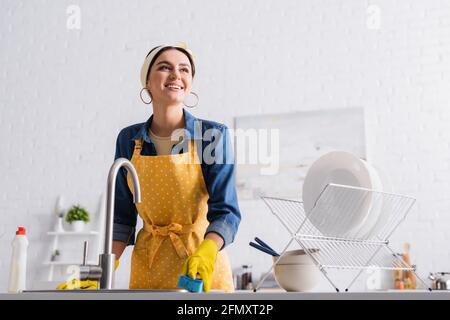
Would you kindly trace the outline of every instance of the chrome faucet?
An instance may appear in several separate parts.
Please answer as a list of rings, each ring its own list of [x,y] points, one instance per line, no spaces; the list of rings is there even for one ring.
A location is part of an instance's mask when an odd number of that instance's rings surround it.
[[[119,170],[122,166],[126,168],[132,179],[134,203],[138,203],[141,201],[140,186],[136,170],[130,161],[125,158],[117,158],[111,167],[108,175],[107,186],[107,201],[106,224],[105,232],[104,253],[99,255],[99,265],[86,265],[87,247],[85,243],[83,264],[80,268],[80,280],[100,280],[100,289],[112,289],[112,282],[115,263],[115,254],[112,253],[112,238],[114,214],[115,191],[117,174]]]

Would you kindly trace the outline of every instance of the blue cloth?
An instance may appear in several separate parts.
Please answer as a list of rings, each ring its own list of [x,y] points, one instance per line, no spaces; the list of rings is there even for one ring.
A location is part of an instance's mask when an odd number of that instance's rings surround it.
[[[241,214],[238,204],[235,183],[235,170],[234,157],[227,126],[216,122],[199,119],[183,109],[185,121],[184,137],[183,141],[173,147],[172,153],[182,153],[187,151],[187,146],[190,139],[195,139],[198,155],[205,155],[200,163],[204,179],[209,196],[207,217],[209,224],[205,233],[214,232],[220,235],[224,241],[222,249],[234,241],[241,218]],[[133,201],[132,194],[127,184],[125,168],[120,168],[117,178],[115,196],[114,215],[113,240],[122,241],[134,246],[137,217],[138,213]],[[149,130],[153,118],[153,114],[146,122],[133,125],[122,129],[117,137],[115,159],[122,157],[131,160],[133,153],[136,139],[144,139],[141,154],[147,156],[157,156],[156,148],[149,135]],[[210,153],[214,158],[208,157]]]

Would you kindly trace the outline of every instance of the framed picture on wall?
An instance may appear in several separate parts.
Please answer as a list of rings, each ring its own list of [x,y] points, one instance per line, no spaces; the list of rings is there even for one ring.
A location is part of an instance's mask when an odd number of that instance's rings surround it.
[[[280,114],[260,115],[254,115],[234,118],[234,147],[237,166],[237,191],[240,199],[257,199],[261,196],[270,196],[297,199],[301,198],[303,182],[310,165],[318,158],[324,154],[335,150],[341,150],[351,152],[366,160],[364,108],[341,108],[339,109],[331,109]]]

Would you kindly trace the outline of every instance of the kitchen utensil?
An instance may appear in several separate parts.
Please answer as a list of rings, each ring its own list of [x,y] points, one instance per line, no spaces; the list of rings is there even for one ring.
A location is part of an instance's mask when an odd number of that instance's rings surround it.
[[[270,250],[274,252],[275,253],[277,252],[273,249],[259,238],[257,237],[255,237],[255,241],[262,246],[265,247]],[[279,255],[278,252],[277,255]]]
[[[249,245],[263,252],[273,256],[278,256],[278,254],[272,250],[269,249],[258,244],[251,242],[249,242]]]
[[[416,279],[412,271],[405,271],[404,275],[405,289],[416,289],[417,284],[416,283]],[[402,258],[406,265],[410,266],[411,265],[410,260],[410,244],[405,242],[404,247],[404,253],[402,254]]]
[[[403,261],[408,265],[410,265],[410,258],[409,253],[410,247],[409,243],[405,243],[404,246],[404,250],[402,256]],[[407,271],[405,271],[404,274],[404,281],[410,278],[411,276],[411,272]],[[406,281],[409,283],[410,280]]]
[[[325,236],[353,238],[358,232],[367,220],[367,216],[371,207],[373,194],[367,192],[365,197],[360,198],[358,204],[351,206],[346,202],[334,203],[333,207],[328,208],[327,212],[320,210],[313,211],[317,201],[327,185],[331,183],[369,189],[373,189],[374,183],[372,179],[370,170],[360,158],[348,152],[342,151],[334,151],[324,155],[314,162],[308,171],[304,181],[302,197],[306,214],[313,225]],[[370,222],[376,222],[376,219],[370,219]]]
[[[238,290],[249,290],[253,289],[252,274],[252,266],[250,265],[242,265],[242,266],[235,274],[235,288]]]
[[[278,264],[274,266],[274,272],[275,278],[278,284],[284,289],[289,292],[303,292],[312,290],[315,286],[319,283],[321,274],[318,268],[314,264],[300,265],[302,264],[284,265],[278,265]]]
[[[428,278],[433,281],[432,282],[432,289],[435,290],[449,290],[450,288],[450,272],[437,272],[435,273],[430,273],[429,277]]]

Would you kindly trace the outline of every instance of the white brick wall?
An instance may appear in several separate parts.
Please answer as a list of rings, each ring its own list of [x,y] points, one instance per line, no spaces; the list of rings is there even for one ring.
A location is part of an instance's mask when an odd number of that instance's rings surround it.
[[[10,255],[10,243],[16,226],[25,225],[30,232],[29,281],[37,280],[42,270],[40,263],[48,245],[45,233],[53,222],[52,211],[57,194],[64,194],[68,203],[80,202],[93,211],[97,208],[99,194],[105,190],[107,172],[113,159],[116,134],[122,127],[145,120],[151,111],[138,100],[140,63],[148,49],[159,43],[175,40],[186,41],[195,52],[198,62],[194,90],[200,97],[200,104],[194,114],[232,125],[233,116],[354,106],[364,106],[367,111],[367,148],[371,161],[388,174],[396,192],[415,196],[419,200],[407,220],[393,237],[393,246],[399,249],[404,241],[411,241],[413,262],[417,263],[421,274],[450,268],[449,234],[450,128],[449,88],[450,72],[450,5],[446,0],[416,1],[286,1],[176,1],[155,3],[146,1],[65,1],[29,1],[3,0],[0,5],[0,60],[2,64],[0,94],[1,183],[0,188],[0,291],[6,290]],[[242,202],[243,223],[235,244],[229,249],[233,264],[252,263],[257,274],[268,268],[271,260],[248,248],[248,241],[257,234],[281,249],[284,231],[279,227],[272,229],[272,219],[262,203],[256,205]],[[81,11],[81,29],[67,29],[67,7],[77,5]],[[120,284],[126,285],[127,267],[125,262],[119,274]],[[367,12],[369,5],[376,5],[380,12],[379,29],[373,11]]]

